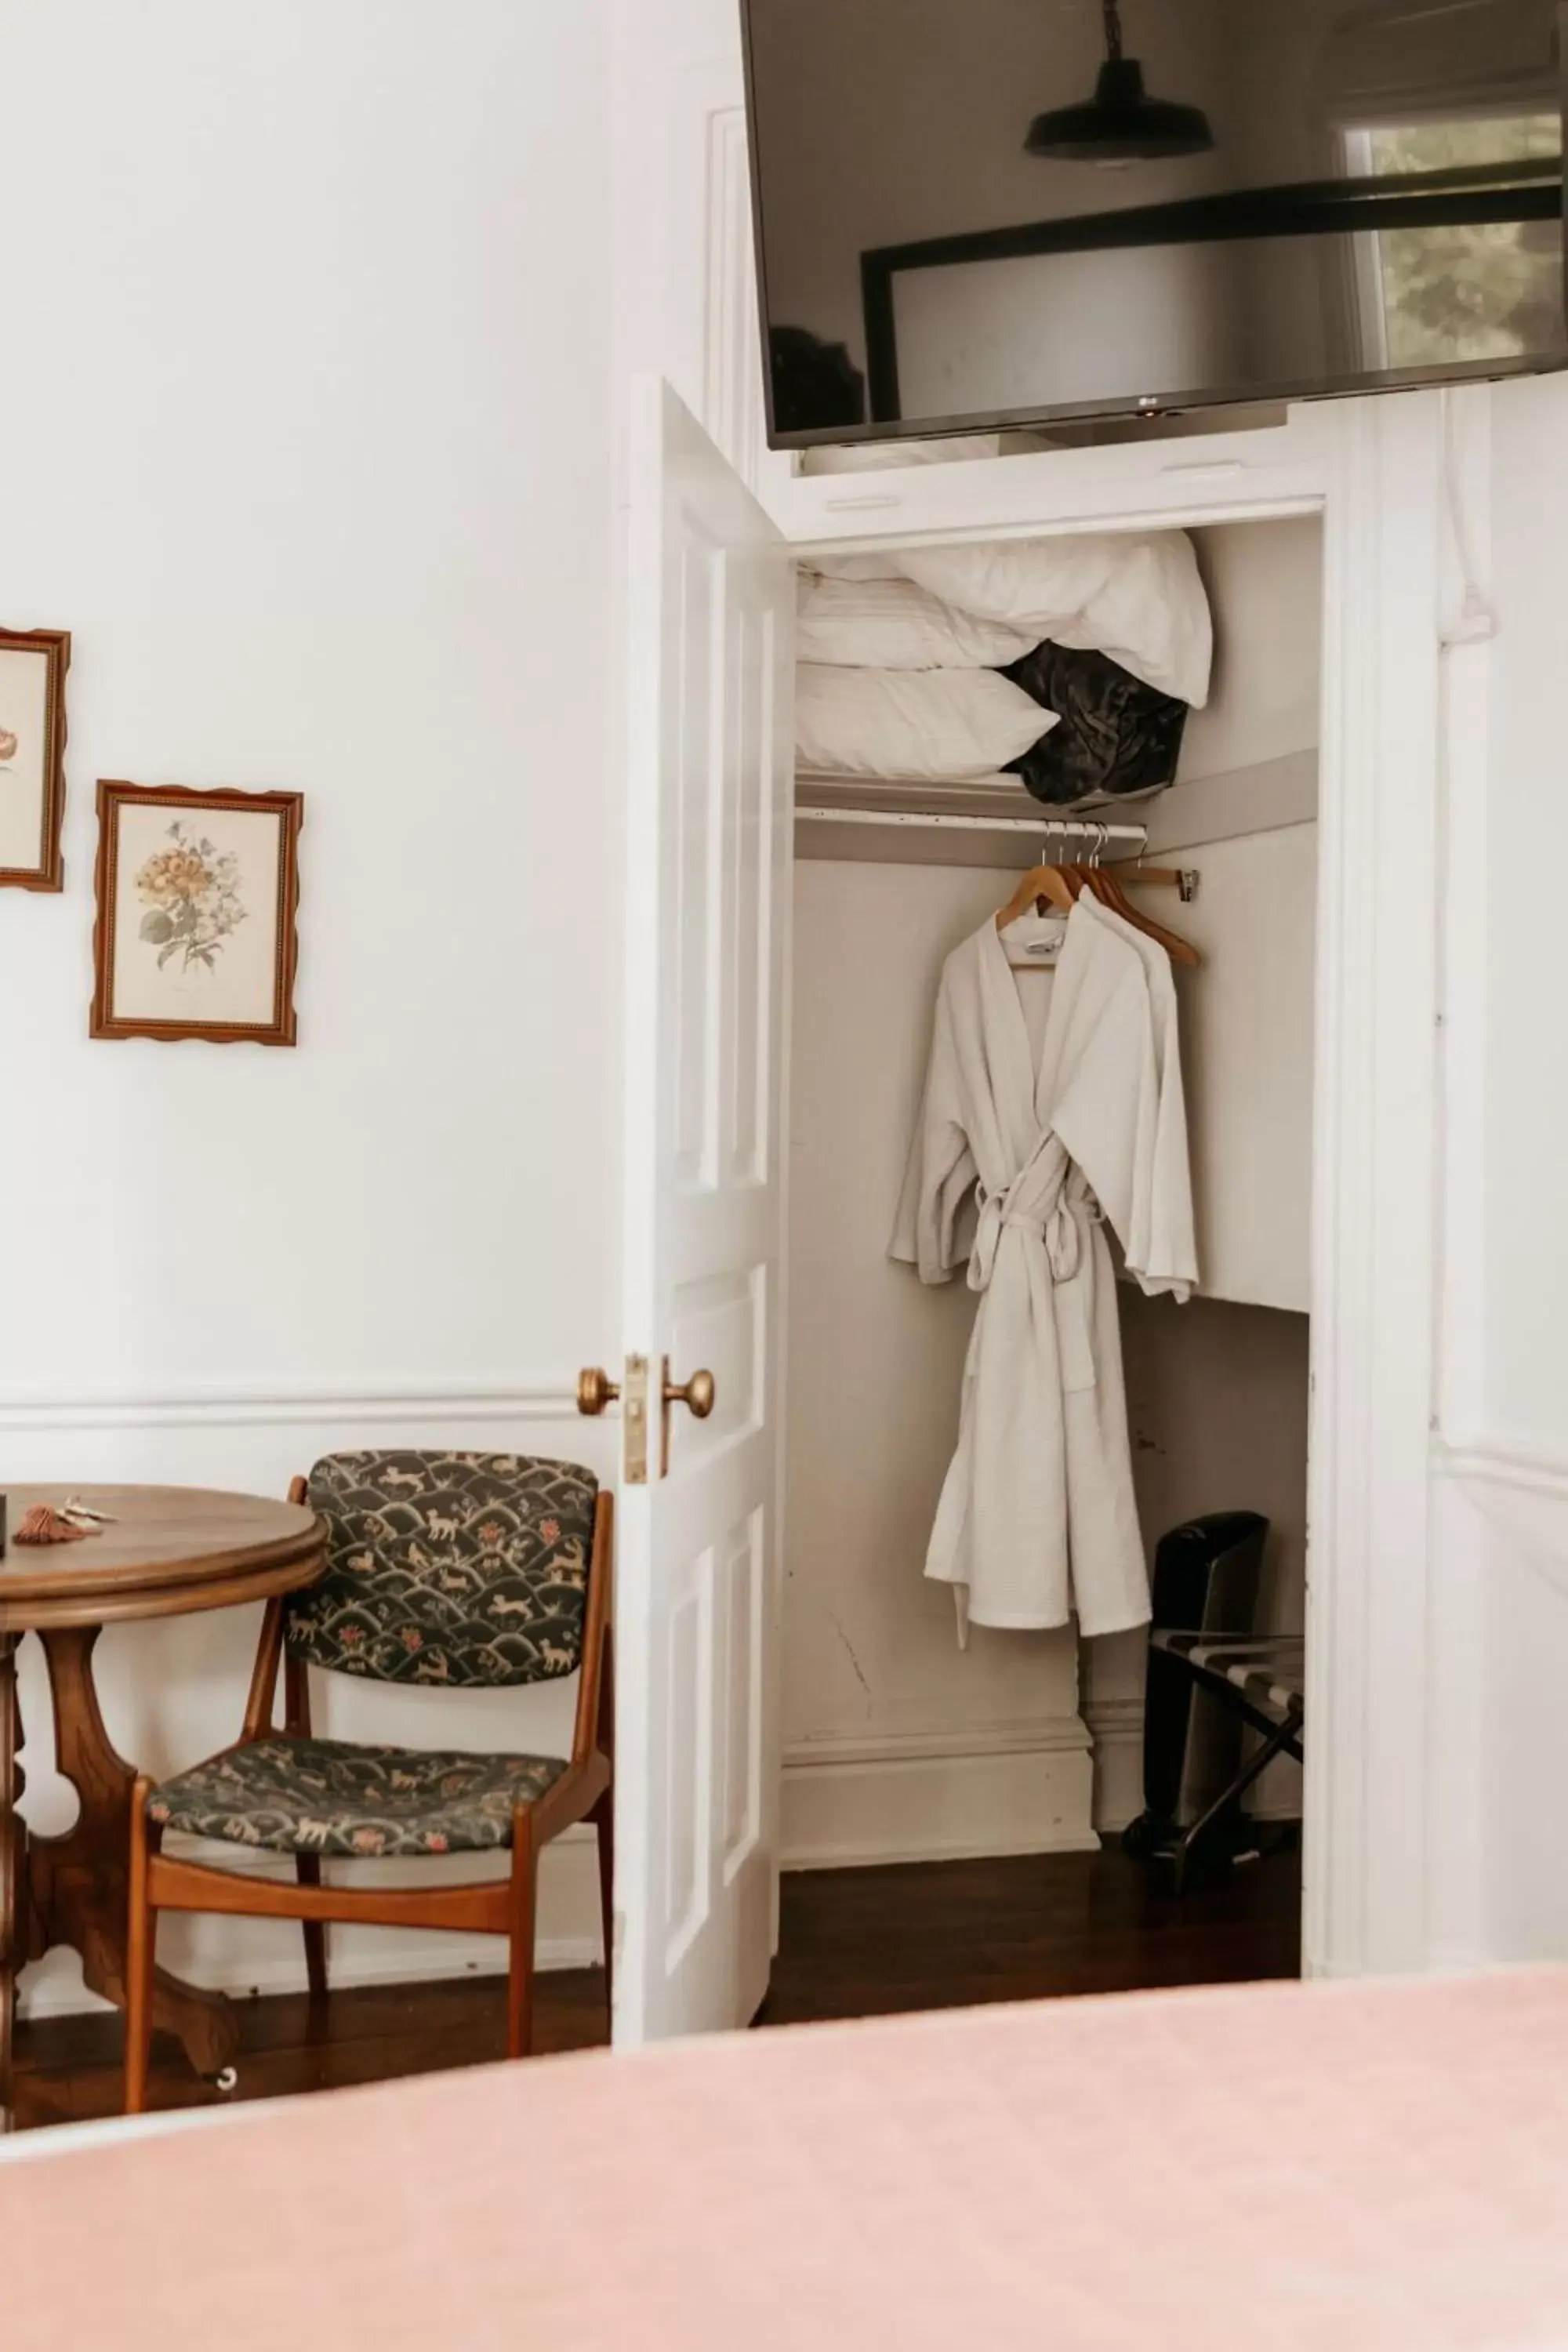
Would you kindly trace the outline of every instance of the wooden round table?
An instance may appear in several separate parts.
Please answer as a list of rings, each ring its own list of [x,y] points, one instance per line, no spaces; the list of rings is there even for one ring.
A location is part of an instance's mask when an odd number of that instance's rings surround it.
[[[204,1611],[285,1593],[313,1581],[323,1563],[325,1529],[308,1507],[238,1494],[170,1486],[9,1488],[7,1544],[0,1560],[0,2130],[12,2106],[11,2054],[16,1976],[22,1964],[61,1944],[79,1952],[86,1985],[121,2006],[124,2003],[128,1842],[132,1769],[114,1749],[102,1721],[92,1673],[92,1652],[104,1624]],[[45,1649],[55,1717],[58,1769],[77,1790],[81,1810],[73,1829],[58,1838],[29,1835],[16,1809],[22,1785],[15,1652],[25,1633],[37,1633]],[[157,1970],[153,2021],[180,2037],[199,2073],[216,2074],[230,2062],[237,2043],[237,2023],[229,2001]],[[68,1497],[111,1516],[112,1522],[82,1541],[40,1547],[17,1545],[14,1531],[33,1504],[59,1506]]]

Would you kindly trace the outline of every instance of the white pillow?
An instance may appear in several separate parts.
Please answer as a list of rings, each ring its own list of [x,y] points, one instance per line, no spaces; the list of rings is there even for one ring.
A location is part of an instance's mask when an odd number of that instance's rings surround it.
[[[900,572],[950,605],[977,616],[1009,624],[1068,647],[1099,650],[1157,689],[1198,708],[1207,701],[1213,653],[1212,620],[1191,541],[1184,531],[1108,533],[908,549],[873,562],[896,562]]]
[[[797,765],[811,772],[936,782],[973,780],[994,774],[1032,747],[1058,719],[994,670],[895,671],[802,664],[796,673]]]
[[[1038,638],[1007,623],[979,619],[949,607],[910,579],[860,582],[817,576],[802,571],[798,582],[797,656],[804,663],[912,671],[954,668],[1001,668],[1033,651]]]

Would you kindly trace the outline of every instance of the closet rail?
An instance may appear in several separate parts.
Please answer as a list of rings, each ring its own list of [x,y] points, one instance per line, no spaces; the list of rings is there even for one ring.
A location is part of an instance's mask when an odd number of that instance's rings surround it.
[[[1119,866],[1128,859],[1141,864],[1148,839],[1148,827],[1040,815],[996,815],[882,809],[797,805],[797,819],[815,824],[891,827],[923,830],[1040,837],[1051,847],[1081,845],[1100,854],[1113,853]],[[1194,868],[1150,867],[1122,877],[1127,881],[1177,887],[1184,904],[1195,898],[1200,876]]]

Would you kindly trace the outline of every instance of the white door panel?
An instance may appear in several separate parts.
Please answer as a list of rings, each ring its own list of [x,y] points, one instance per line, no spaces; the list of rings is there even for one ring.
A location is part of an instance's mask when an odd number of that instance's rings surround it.
[[[648,1361],[647,1481],[627,1477],[621,1500],[617,1589],[617,2042],[743,2024],[766,1993],[777,1865],[779,1507],[784,1014],[793,789],[794,571],[780,535],[667,385],[638,385],[632,498],[626,1255],[626,1354]],[[665,1360],[679,1383],[701,1368],[714,1375],[715,1408],[706,1421],[672,1408],[665,1467],[659,1393]]]

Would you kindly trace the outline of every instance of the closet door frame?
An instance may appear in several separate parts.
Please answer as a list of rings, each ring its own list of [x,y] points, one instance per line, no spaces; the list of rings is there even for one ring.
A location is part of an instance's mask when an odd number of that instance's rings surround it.
[[[1428,1650],[1431,1439],[1439,1257],[1438,908],[1443,885],[1442,608],[1450,410],[1485,420],[1488,392],[1479,388],[1300,407],[1272,429],[864,474],[758,481],[765,500],[801,554],[970,539],[1226,524],[1294,516],[1321,517],[1325,537],[1314,1124],[1303,1968],[1314,1976],[1420,1969],[1427,1953]]]

